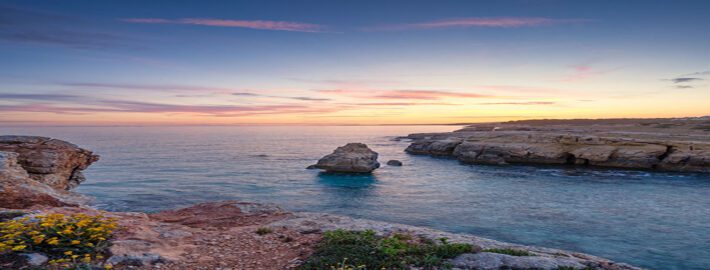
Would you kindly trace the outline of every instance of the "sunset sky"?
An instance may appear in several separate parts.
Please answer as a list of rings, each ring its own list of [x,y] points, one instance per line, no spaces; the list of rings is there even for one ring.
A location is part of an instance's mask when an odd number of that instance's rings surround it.
[[[480,1],[331,1],[69,1],[0,1],[0,125],[233,124],[415,124],[477,122],[543,118],[673,117],[710,115],[710,1],[566,1],[544,0]]]

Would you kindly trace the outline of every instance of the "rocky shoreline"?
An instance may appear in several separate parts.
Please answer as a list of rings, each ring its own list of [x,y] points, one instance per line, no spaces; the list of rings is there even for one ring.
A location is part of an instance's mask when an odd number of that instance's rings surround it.
[[[431,239],[444,238],[453,243],[471,244],[477,251],[459,255],[446,262],[454,269],[597,269],[620,270],[640,268],[581,253],[501,242],[472,235],[450,233],[427,228],[320,213],[288,212],[276,206],[232,201],[202,203],[191,207],[150,214],[130,212],[102,212],[87,206],[80,196],[68,190],[84,180],[79,173],[99,158],[93,153],[69,143],[49,138],[22,136],[0,136],[0,218],[7,214],[33,216],[53,213],[70,214],[82,213],[90,215],[100,214],[117,220],[120,229],[115,235],[106,262],[121,269],[294,269],[310,257],[319,245],[324,232],[341,229],[351,231],[371,230],[380,235],[403,233]],[[495,249],[508,249],[525,252],[527,256],[516,256],[490,251]],[[35,265],[43,265],[42,254],[26,254]]]
[[[406,151],[412,154],[452,157],[466,164],[553,164],[684,172],[710,173],[710,132],[703,128],[710,126],[707,119],[658,119],[638,120],[628,119],[627,121],[593,120],[573,120],[523,121],[500,123],[475,124],[453,132],[440,133],[413,134],[401,138],[413,140]]]

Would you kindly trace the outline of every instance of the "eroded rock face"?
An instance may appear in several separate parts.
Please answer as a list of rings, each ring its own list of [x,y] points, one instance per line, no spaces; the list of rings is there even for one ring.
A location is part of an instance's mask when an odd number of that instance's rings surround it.
[[[20,165],[29,175],[33,179],[57,189],[69,190],[77,186],[86,179],[81,172],[91,164],[99,159],[99,155],[94,155],[91,151],[81,148],[65,141],[44,137],[30,136],[0,136],[0,151],[18,153],[17,160]]]
[[[369,173],[380,167],[380,163],[377,160],[378,154],[367,147],[367,145],[360,143],[349,143],[344,146],[339,147],[331,154],[325,156],[318,161],[315,167],[330,172],[365,173]]]
[[[0,152],[0,207],[4,208],[19,209],[29,208],[36,205],[55,206],[75,206],[86,202],[86,198],[80,195],[61,189],[56,189],[46,184],[33,179],[30,176],[18,163],[18,154],[11,152]]]
[[[476,164],[494,164],[499,165],[513,163],[555,164],[588,165],[607,167],[637,169],[652,169],[689,172],[710,172],[710,143],[699,141],[681,141],[638,138],[631,134],[624,137],[613,137],[543,131],[514,130],[516,131],[497,131],[453,132],[449,138],[440,135],[435,139],[425,139],[415,140],[405,151],[414,154],[425,154],[435,156],[453,156],[463,163]],[[464,135],[464,139],[459,138]]]

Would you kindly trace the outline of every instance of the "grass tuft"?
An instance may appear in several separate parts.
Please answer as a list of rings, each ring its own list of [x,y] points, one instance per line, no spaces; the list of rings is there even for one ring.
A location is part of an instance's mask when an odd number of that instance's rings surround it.
[[[270,228],[265,227],[261,227],[256,230],[256,234],[260,235],[261,236],[268,234],[273,232],[274,231]]]

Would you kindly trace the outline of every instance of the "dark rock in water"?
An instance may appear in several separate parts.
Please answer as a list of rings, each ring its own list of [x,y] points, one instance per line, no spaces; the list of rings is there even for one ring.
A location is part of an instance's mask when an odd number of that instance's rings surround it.
[[[397,160],[389,160],[386,164],[390,166],[401,166],[403,165],[401,161]]]
[[[314,163],[314,165],[310,165],[305,168],[308,170],[318,169],[318,168]]]
[[[360,143],[349,143],[344,146],[339,147],[332,153],[321,158],[315,165],[316,168],[331,172],[365,173],[369,173],[380,167],[380,163],[377,160],[378,154],[367,147],[367,145]]]

